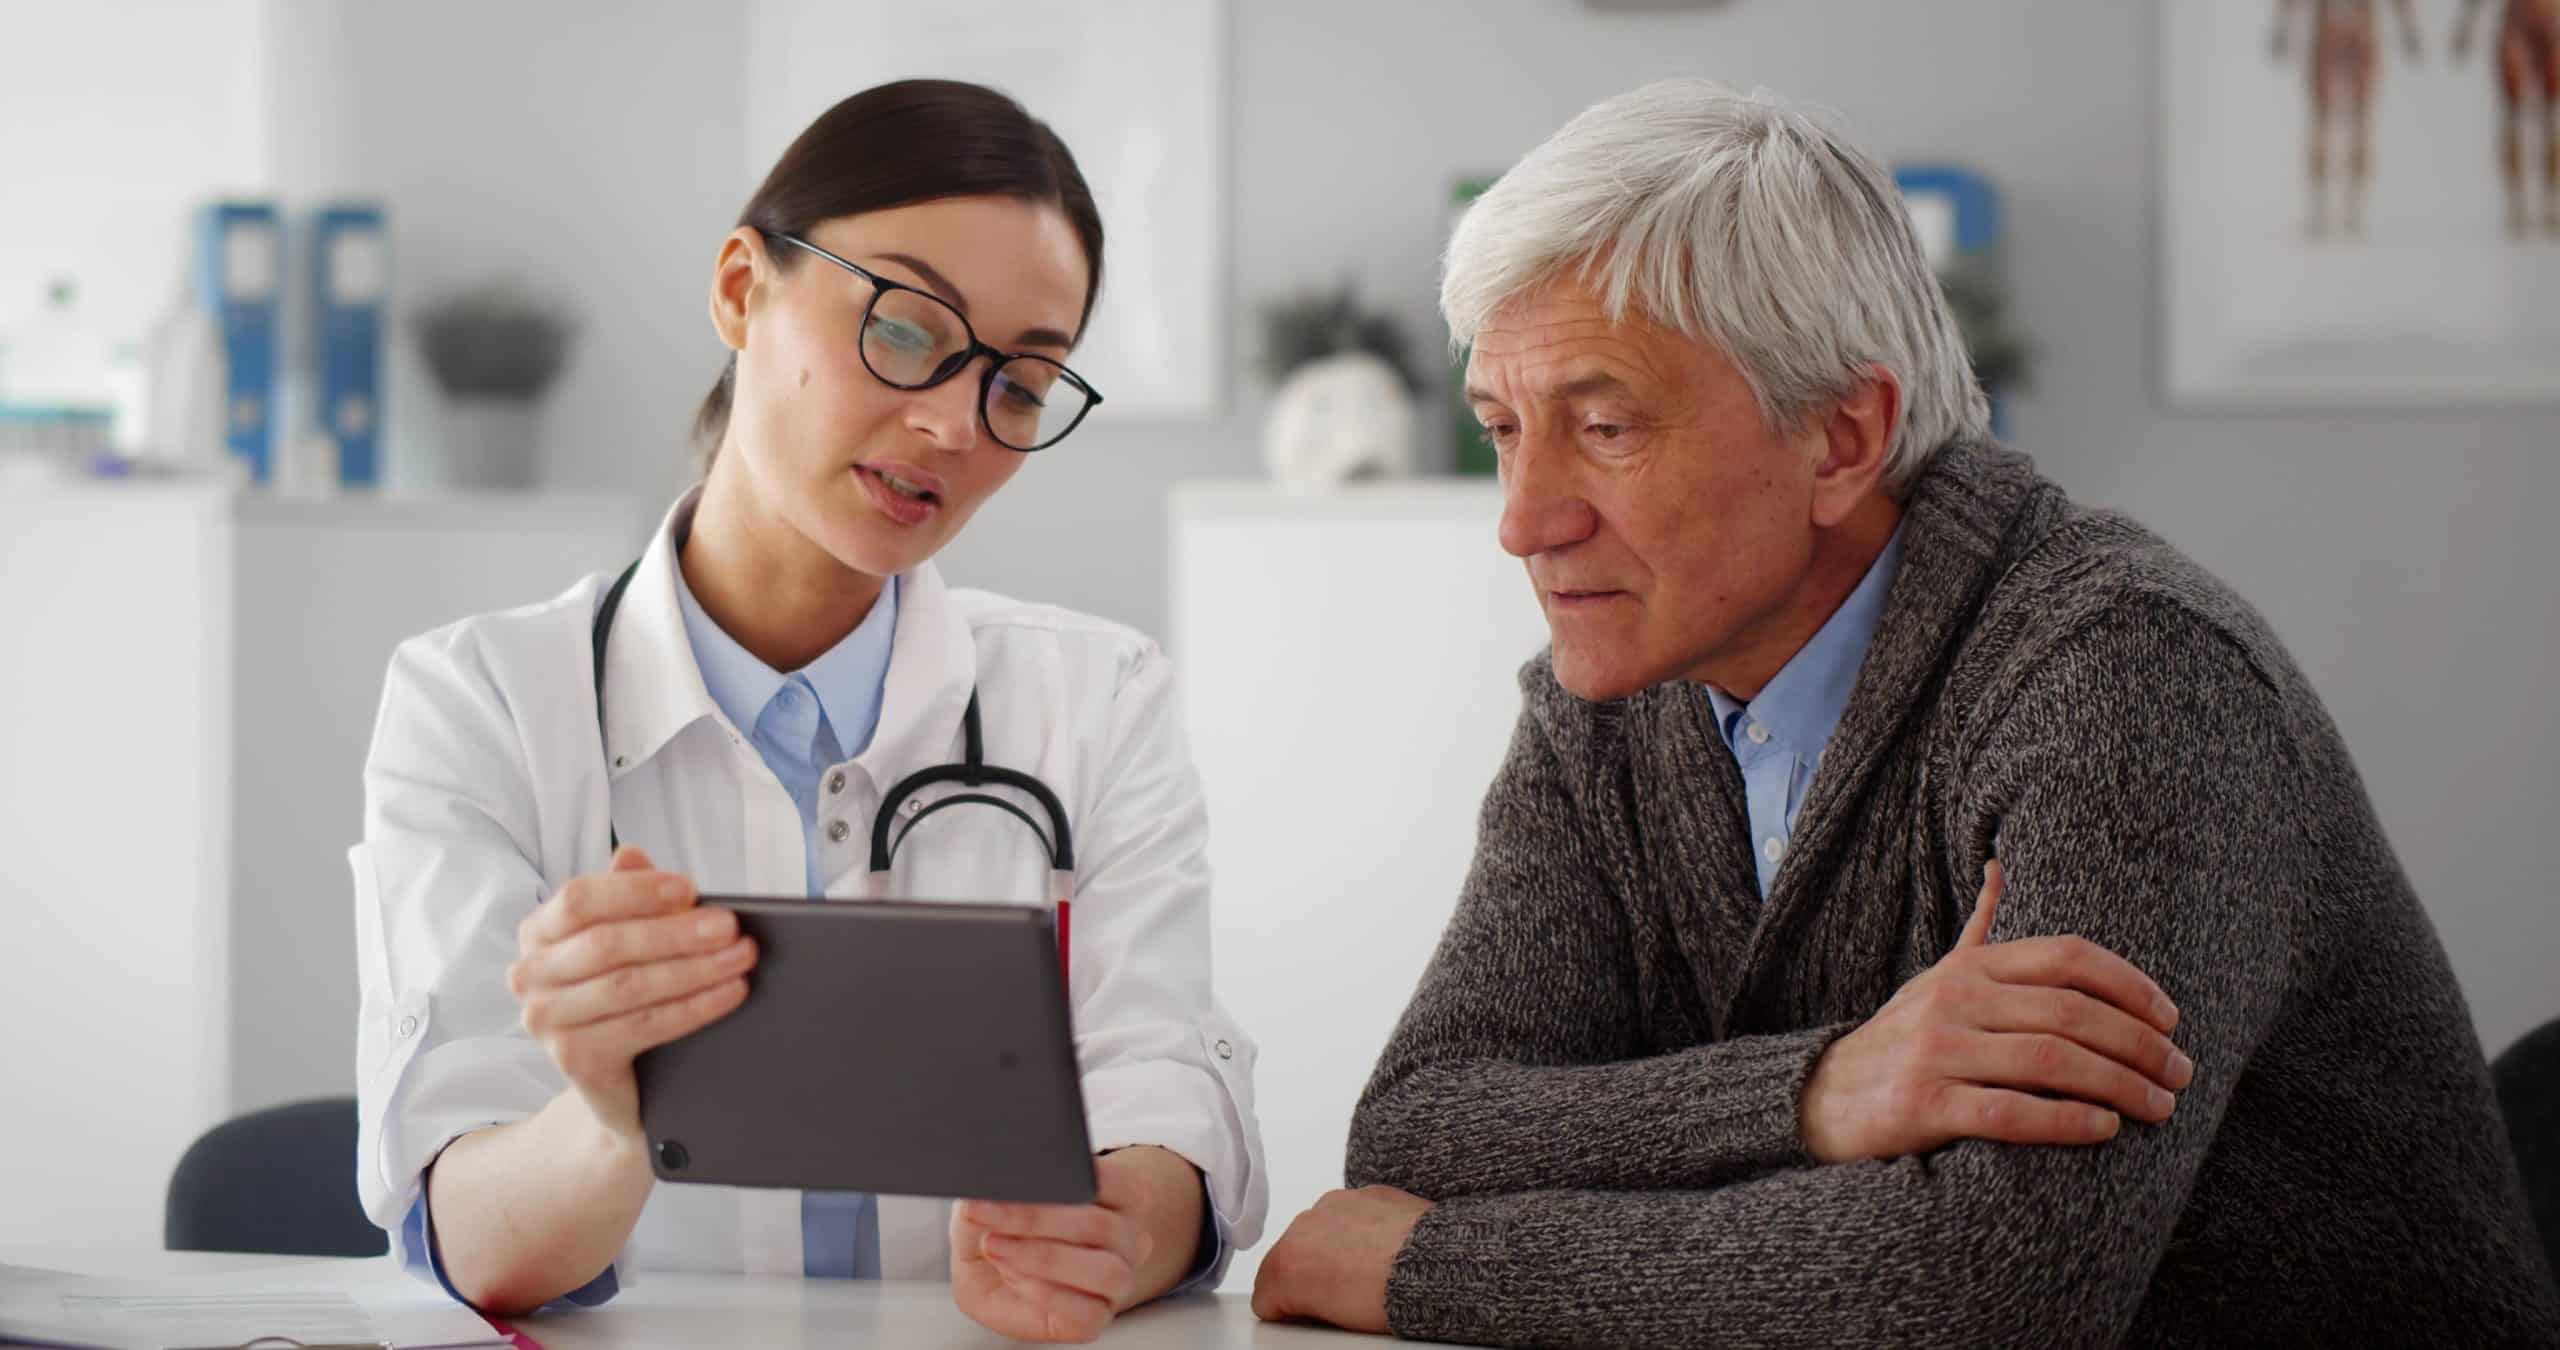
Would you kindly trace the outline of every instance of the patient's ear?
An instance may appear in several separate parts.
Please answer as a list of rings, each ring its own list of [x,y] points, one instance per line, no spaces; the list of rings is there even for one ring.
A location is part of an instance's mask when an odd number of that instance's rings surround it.
[[[1849,392],[1820,417],[1815,428],[1821,459],[1815,469],[1811,523],[1820,528],[1832,528],[1848,518],[1880,488],[1893,435],[1903,403],[1898,377],[1881,365],[1871,365]]]

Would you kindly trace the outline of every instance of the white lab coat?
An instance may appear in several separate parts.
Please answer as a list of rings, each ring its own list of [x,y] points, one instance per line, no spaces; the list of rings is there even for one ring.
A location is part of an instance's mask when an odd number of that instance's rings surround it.
[[[589,576],[549,603],[471,618],[403,643],[392,658],[367,768],[364,841],[352,850],[360,977],[358,1173],[363,1206],[405,1260],[400,1229],[431,1159],[460,1133],[529,1116],[565,1087],[505,983],[521,919],[571,878],[607,865],[608,812],[621,837],[710,894],[806,894],[804,829],[791,797],[706,692],[677,606],[674,539],[695,498],[688,494],[670,514],[633,575],[608,642],[604,741],[600,750],[590,659],[591,622],[612,575]],[[824,858],[830,898],[862,895],[871,820],[883,791],[911,772],[961,757],[961,715],[973,687],[980,698],[987,762],[1036,773],[1067,806],[1077,859],[1070,994],[1092,1146],[1163,1145],[1202,1169],[1216,1216],[1237,1249],[1259,1239],[1268,1193],[1252,1100],[1253,1046],[1212,999],[1204,810],[1164,655],[1144,636],[1098,618],[946,586],[930,563],[904,577],[878,733],[822,807],[850,827]],[[618,1267],[797,1275],[803,1268],[800,1192],[660,1184],[648,1200]],[[1049,863],[1032,833],[1003,811],[941,812],[897,853],[892,896],[1039,903],[1048,897]],[[940,1200],[881,1199],[881,1263],[888,1278],[946,1279],[948,1206]]]

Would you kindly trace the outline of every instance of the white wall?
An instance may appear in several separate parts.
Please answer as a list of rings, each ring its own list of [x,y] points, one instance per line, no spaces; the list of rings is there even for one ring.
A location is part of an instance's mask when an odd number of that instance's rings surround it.
[[[0,392],[39,381],[54,398],[72,394],[39,366],[71,379],[70,365],[96,370],[100,352],[62,352],[59,339],[28,337],[49,285],[60,278],[75,284],[81,322],[109,341],[133,341],[178,298],[189,257],[189,213],[206,198],[261,189],[271,180],[271,66],[267,0],[162,0],[113,6],[0,0]],[[107,396],[104,383],[82,377],[82,398]]]

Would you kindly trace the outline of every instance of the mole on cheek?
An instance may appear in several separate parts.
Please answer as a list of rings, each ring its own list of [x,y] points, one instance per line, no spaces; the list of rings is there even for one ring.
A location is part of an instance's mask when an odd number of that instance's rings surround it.
[[[798,384],[802,387],[805,387],[810,377],[808,369],[803,369],[799,374]]]

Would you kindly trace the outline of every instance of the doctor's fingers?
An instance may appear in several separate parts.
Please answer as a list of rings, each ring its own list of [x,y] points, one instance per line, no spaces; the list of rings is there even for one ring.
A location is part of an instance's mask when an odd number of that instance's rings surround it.
[[[735,912],[717,908],[698,908],[647,918],[596,923],[560,940],[543,943],[526,950],[508,969],[509,990],[520,996],[540,987],[572,985],[621,969],[721,950],[739,937]]]
[[[563,1074],[575,1084],[629,1074],[636,1055],[682,1037],[730,1013],[745,1000],[748,982],[737,976],[677,998],[589,1024],[542,1035],[542,1041]]]
[[[1086,1343],[1098,1339],[1110,1326],[1116,1315],[1114,1302],[990,1263],[1002,1293],[1002,1306],[988,1310],[996,1314],[992,1321],[973,1311],[970,1315],[1015,1337],[1036,1342]]]
[[[574,877],[523,921],[519,929],[520,949],[528,951],[541,943],[560,940],[600,921],[655,916],[691,906],[697,897],[691,879],[675,873],[618,871]]]
[[[714,952],[625,966],[574,984],[533,986],[521,999],[526,1028],[537,1035],[570,1030],[660,1007],[745,975],[755,963],[758,954],[754,939],[742,937]]]
[[[1042,1239],[993,1234],[984,1239],[984,1254],[1018,1289],[1035,1280],[1103,1300],[1116,1309],[1128,1305],[1136,1290],[1137,1264],[1118,1252]]]
[[[991,1237],[1039,1239],[1117,1253],[1131,1264],[1143,1264],[1152,1253],[1154,1239],[1141,1223],[1127,1215],[1097,1206],[1070,1206],[998,1203],[975,1201],[965,1203],[963,1221],[986,1230]]]

